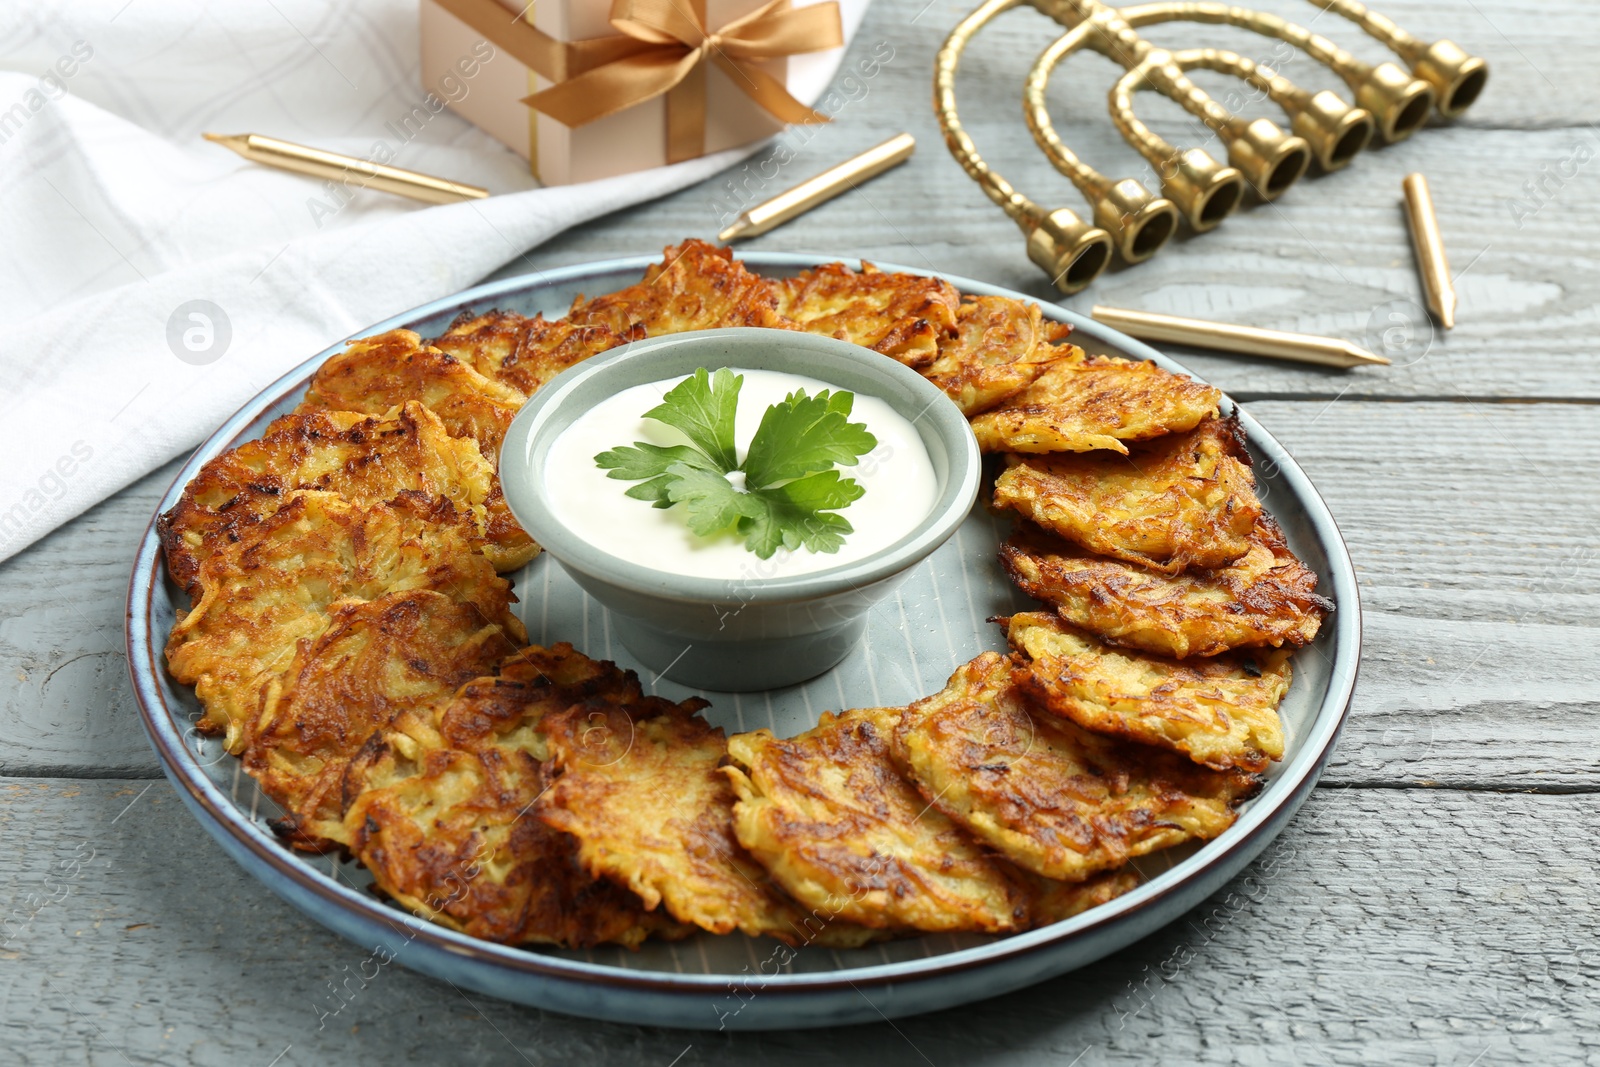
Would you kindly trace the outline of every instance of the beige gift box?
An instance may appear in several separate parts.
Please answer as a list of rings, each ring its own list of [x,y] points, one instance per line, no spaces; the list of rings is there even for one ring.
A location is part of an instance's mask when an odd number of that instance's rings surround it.
[[[524,98],[555,83],[512,53],[520,48],[493,21],[502,11],[508,29],[520,18],[556,43],[617,36],[617,30],[610,24],[610,0],[542,0],[525,8],[515,0],[420,0],[422,86],[454,111],[530,161],[530,170],[545,186],[583,182],[661,166],[668,162],[666,97],[658,96],[581,126],[569,127],[525,104]],[[784,126],[714,64],[706,63],[706,99],[703,153],[707,154],[766,139]],[[755,11],[763,0],[705,0],[705,26],[716,28]],[[787,80],[789,62],[781,57],[755,61],[781,83]]]

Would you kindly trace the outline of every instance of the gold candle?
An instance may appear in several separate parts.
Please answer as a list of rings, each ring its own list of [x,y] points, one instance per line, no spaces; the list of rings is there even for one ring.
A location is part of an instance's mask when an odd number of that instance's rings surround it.
[[[764,233],[808,211],[822,203],[876,176],[909,158],[914,151],[915,139],[908,133],[902,133],[823,172],[793,188],[745,211],[729,226],[718,234],[718,239],[727,242]]]
[[[1457,299],[1428,184],[1422,173],[1412,173],[1402,180],[1409,227],[1428,306],[1445,330],[1454,326]]]
[[[1095,306],[1090,313],[1095,320],[1143,340],[1177,343],[1250,355],[1346,368],[1364,365],[1389,365],[1391,360],[1339,339],[1100,306]]]
[[[486,189],[256,134],[224,135],[205,133],[206,139],[224,146],[250,161],[310,176],[344,182],[357,187],[374,189],[430,203],[443,204],[488,197]]]

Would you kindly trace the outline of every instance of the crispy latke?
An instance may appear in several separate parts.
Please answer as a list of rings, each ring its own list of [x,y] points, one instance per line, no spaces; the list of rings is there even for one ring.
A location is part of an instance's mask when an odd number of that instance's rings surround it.
[[[871,941],[878,934],[813,908],[808,912],[785,895],[738,842],[733,828],[734,789],[718,767],[728,750],[723,733],[695,713],[701,702],[675,704],[655,696],[626,707],[591,700],[545,718],[543,726],[556,776],[537,808],[545,823],[574,835],[580,843],[580,860],[589,871],[633,890],[650,910],[662,905],[672,917],[718,934],[739,930],[751,936],[770,935],[787,943],[850,947]]]
[[[1255,646],[1302,646],[1315,638],[1323,615],[1334,608],[1332,602],[1314,592],[1318,577],[1291,553],[1271,516],[1262,515],[1257,521],[1248,553],[1227,567],[1165,575],[1132,564],[1088,554],[1063,541],[1034,530],[1021,530],[1001,545],[1000,558],[1007,573],[1024,592],[1056,608],[1063,619],[1111,642],[1175,657],[1208,656],[1236,648]]]
[[[1014,614],[1006,624],[1009,644],[1030,661],[1018,674],[1018,685],[1037,708],[1045,709],[1091,730],[1177,751],[1212,769],[1260,772],[1283,755],[1284,738],[1277,710],[1292,680],[1288,649],[1239,652],[1182,661],[1109,646],[1050,612]]]
[[[343,780],[346,766],[369,737],[383,728],[431,724],[437,708],[469,680],[492,673],[519,645],[498,623],[486,623],[476,605],[456,601],[441,592],[425,589],[387,594],[371,601],[344,600],[328,608],[329,628],[314,640],[302,641],[280,685],[269,688],[243,757],[247,771],[256,778],[264,792],[287,811],[275,828],[299,848],[322,849],[331,841],[349,844],[342,832]]]
[[[473,437],[485,458],[497,465],[500,445],[507,427],[528,396],[519,390],[487,378],[470,365],[423,343],[419,335],[409,330],[400,329],[350,342],[346,350],[328,359],[313,376],[297,413],[316,411],[353,411],[380,415],[409,400],[417,400],[436,414],[453,437]]]
[[[930,803],[1023,868],[1047,878],[1079,882],[1096,873],[1123,866],[1129,859],[1189,840],[1213,838],[1234,822],[1233,804],[1254,789],[1254,779],[1242,773],[1209,771],[1173,754],[1096,735],[1069,722],[1032,714],[1016,684],[1013,662],[990,651],[957,669],[944,691],[908,706],[894,735],[893,755]]]
[[[648,936],[681,937],[691,931],[660,911],[648,912],[632,893],[582,869],[576,840],[539,820],[532,809],[546,784],[543,769],[545,746],[539,727],[545,716],[579,701],[625,702],[640,699],[637,677],[610,664],[587,659],[564,644],[549,648],[529,647],[507,662],[497,676],[476,679],[463,687],[438,716],[437,730],[390,731],[373,737],[345,776],[345,832],[354,854],[370,869],[380,890],[410,910],[470,935],[508,944],[540,943],[580,948],[608,942],[634,947]]]
[[[405,492],[448,501],[487,530],[486,506],[494,484],[494,471],[470,438],[452,438],[432,411],[412,401],[381,417],[351,412],[322,412],[285,416],[268,425],[261,438],[241,444],[206,463],[186,487],[178,503],[157,522],[171,576],[193,596],[198,595],[197,577],[201,563],[218,548],[237,541],[263,519],[277,510],[288,492],[298,489],[332,491],[358,506],[383,503]],[[518,552],[515,566],[526,561],[526,554]]]
[[[522,623],[512,614],[510,589],[479,550],[475,528],[441,502],[422,512],[401,499],[393,506],[356,507],[332,492],[294,491],[280,510],[256,524],[241,541],[223,546],[202,565],[198,581],[202,595],[173,628],[166,649],[170,672],[179,682],[193,685],[206,711],[198,726],[207,732],[224,734],[229,752],[241,752],[271,686],[281,686],[301,641],[314,641],[330,628],[329,606],[344,599],[375,600],[388,593],[430,588],[477,609],[484,623],[498,625],[520,643],[526,639]]]
[[[604,324],[577,324],[564,320],[546,320],[541,314],[530,318],[510,312],[494,310],[481,314],[462,313],[443,334],[428,344],[468,364],[484,376],[530,396],[560,372],[589,357],[619,345],[631,338],[615,334]]]
[[[983,451],[994,452],[1046,453],[1107,449],[1126,453],[1126,443],[1191,429],[1217,409],[1222,395],[1215,389],[1161,368],[1154,363],[1095,356],[1054,361],[1035,381],[996,409],[977,416],[971,423]]]
[[[938,355],[921,373],[947,393],[969,418],[1004,402],[1034,383],[1056,359],[1069,358],[1079,362],[1085,357],[1075,346],[1061,344],[1071,332],[1067,325],[1044,319],[1038,304],[995,296],[968,297],[958,308],[954,329],[940,339]]]
[[[723,327],[793,328],[778,312],[776,295],[769,281],[747,270],[728,248],[719,248],[701,240],[691,239],[665,249],[662,262],[650,265],[640,283],[589,300],[580,296],[573,304],[565,321],[578,326],[601,325],[623,339]]]
[[[1126,456],[1104,450],[1039,457],[1012,455],[994,487],[993,504],[1013,509],[1044,528],[1091,551],[1173,574],[1190,566],[1214,568],[1236,561],[1248,551],[1255,522],[1261,513],[1241,429],[1236,418],[1208,418],[1193,430],[1136,443]]]
[[[802,330],[842,339],[878,352],[913,367],[923,367],[935,359],[941,342],[955,327],[960,293],[945,280],[911,274],[885,272],[866,262],[858,273],[839,262],[802,271],[794,276],[771,282],[777,297],[777,310]]]
[[[723,768],[740,799],[734,809],[737,839],[800,904],[873,928],[1002,933],[1028,927],[1027,893],[967,833],[924,800],[891,763],[887,742],[899,720],[899,709],[873,708],[824,715],[818,726],[793,738],[778,740],[767,729],[732,736],[728,742],[729,754],[738,765]]]
[[[1020,872],[1030,889],[1030,909],[1035,929],[1068,919],[1107,902],[1136,888],[1140,882],[1139,874],[1130,867],[1125,868],[1096,876],[1082,882],[1066,882],[1043,878],[1028,872]]]
[[[437,415],[451,436],[474,438],[483,456],[497,472],[500,447],[511,421],[528,397],[521,391],[489,378],[455,357],[423,344],[416,333],[406,330],[395,330],[354,342],[343,352],[327,360],[316,372],[296,413],[315,411],[354,411],[380,415],[409,400],[417,400]],[[515,569],[537,554],[540,548],[515,521],[505,503],[497,476],[485,505],[488,515],[487,541],[501,569]]]

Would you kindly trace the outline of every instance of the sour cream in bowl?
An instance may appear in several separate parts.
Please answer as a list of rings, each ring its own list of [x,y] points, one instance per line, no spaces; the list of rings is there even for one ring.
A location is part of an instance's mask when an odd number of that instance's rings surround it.
[[[611,610],[616,637],[646,666],[680,683],[707,689],[746,691],[791,685],[826,671],[846,656],[865,630],[865,612],[956,531],[976,500],[982,464],[967,420],[938,388],[893,359],[839,340],[784,330],[726,329],[650,338],[593,358],[566,371],[536,393],[510,426],[499,460],[503,491],[515,517],[580,586]]]

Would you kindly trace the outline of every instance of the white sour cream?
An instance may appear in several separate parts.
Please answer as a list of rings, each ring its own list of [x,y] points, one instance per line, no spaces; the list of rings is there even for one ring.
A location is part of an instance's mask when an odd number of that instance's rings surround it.
[[[858,481],[864,494],[839,512],[854,528],[837,553],[816,553],[804,548],[791,553],[783,549],[764,561],[744,547],[744,538],[729,532],[705,538],[691,533],[678,506],[663,510],[624,495],[636,482],[613,479],[594,462],[596,454],[639,441],[665,446],[689,444],[682,432],[644,417],[683,376],[632,387],[611,396],[577,418],[551,443],[544,472],[549,499],[560,503],[562,521],[596,548],[633,562],[678,575],[749,580],[811,573],[859,560],[895,543],[926,518],[936,501],[938,479],[916,427],[881,399],[856,393],[850,421],[864,423],[879,443],[854,466],[839,466],[840,475]],[[730,369],[743,377],[735,420],[735,440],[741,462],[766,410],[799,388],[809,395],[838,387],[812,378],[775,371]]]

